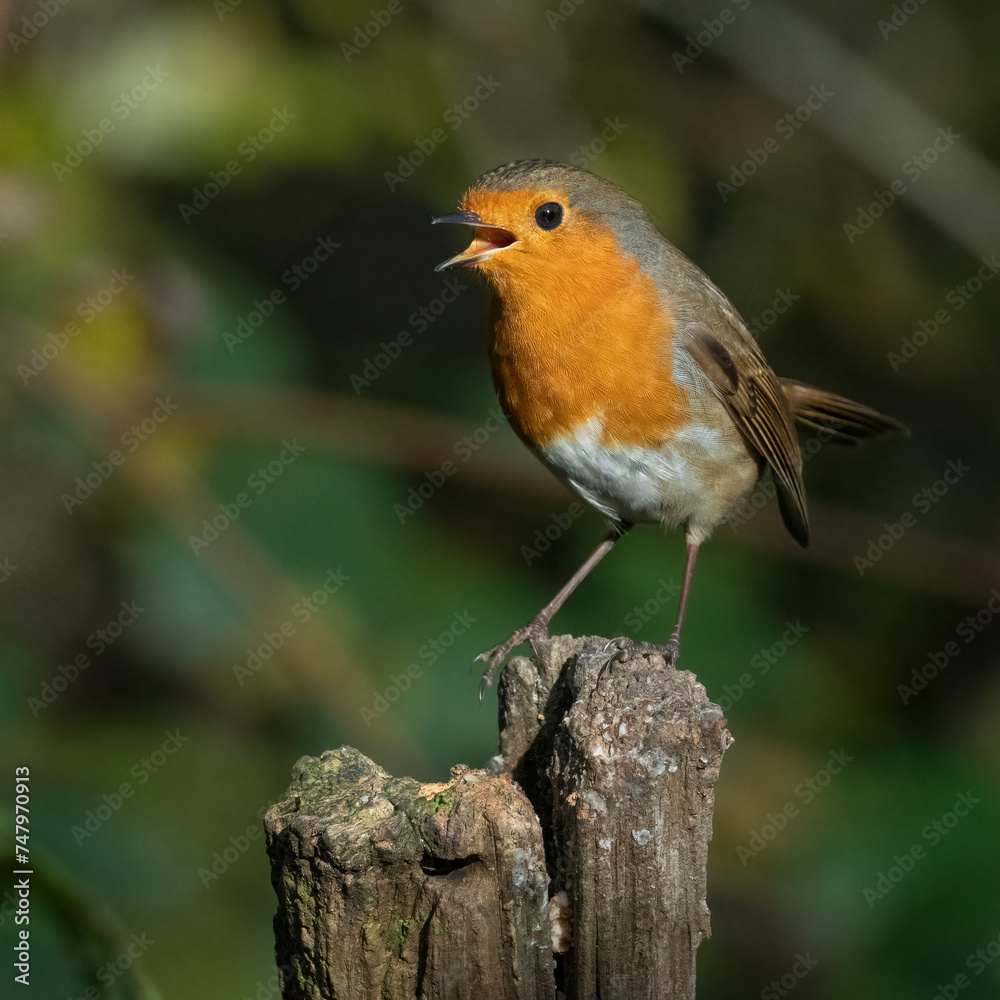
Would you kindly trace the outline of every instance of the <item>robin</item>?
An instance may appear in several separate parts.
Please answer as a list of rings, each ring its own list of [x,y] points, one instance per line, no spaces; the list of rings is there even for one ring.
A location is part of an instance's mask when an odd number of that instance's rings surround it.
[[[785,526],[800,545],[808,544],[809,525],[794,421],[824,429],[834,439],[847,442],[906,428],[865,405],[774,374],[736,309],[702,271],[658,232],[641,204],[617,186],[583,169],[550,160],[509,162],[481,176],[463,196],[460,211],[431,220],[471,227],[471,245],[436,268],[470,267],[484,276],[492,291],[489,318],[489,352],[493,382],[505,417],[526,446],[568,487],[610,521],[611,533],[530,623],[478,658],[487,662],[485,684],[516,644],[547,638],[550,620],[585,577],[635,523],[651,522],[686,530],[686,562],[676,621],[668,645],[659,649],[669,664],[678,658],[680,631],[699,547],[767,472],[771,473]]]

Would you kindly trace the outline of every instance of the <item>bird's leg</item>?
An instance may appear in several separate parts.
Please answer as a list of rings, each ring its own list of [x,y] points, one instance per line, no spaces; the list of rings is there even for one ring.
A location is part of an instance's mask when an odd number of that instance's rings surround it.
[[[555,596],[536,616],[530,624],[519,629],[504,642],[480,654],[476,659],[487,662],[479,692],[492,683],[493,675],[514,647],[525,641],[530,641],[533,646],[539,641],[548,638],[548,624],[569,597],[597,564],[611,549],[616,541],[630,529],[630,523],[614,526],[608,537],[604,539]]]
[[[688,539],[686,550],[686,560],[683,580],[676,622],[666,647],[667,653],[666,658],[668,663],[675,663],[679,656],[679,638],[695,563],[700,543]]]
[[[676,621],[669,640],[665,647],[647,642],[636,642],[629,637],[624,637],[614,640],[608,645],[608,649],[615,647],[616,651],[602,669],[602,673],[612,662],[625,662],[630,656],[657,654],[662,655],[668,665],[674,664],[679,656],[679,638],[695,563],[700,543],[693,541],[689,538],[687,543],[685,568]]]

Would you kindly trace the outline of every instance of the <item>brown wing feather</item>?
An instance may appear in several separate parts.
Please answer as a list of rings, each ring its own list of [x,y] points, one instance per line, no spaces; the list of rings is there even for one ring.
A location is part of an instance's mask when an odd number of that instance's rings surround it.
[[[739,352],[738,363],[727,346],[700,324],[693,324],[686,329],[682,344],[715,387],[739,431],[772,469],[782,516],[789,531],[801,545],[808,544],[809,531],[804,489],[801,474],[801,455],[795,434],[791,413],[782,386],[767,364],[752,338],[734,339],[734,348]]]

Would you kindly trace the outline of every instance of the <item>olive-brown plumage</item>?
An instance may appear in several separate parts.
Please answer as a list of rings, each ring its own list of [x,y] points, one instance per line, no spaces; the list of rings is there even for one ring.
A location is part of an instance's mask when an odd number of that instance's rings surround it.
[[[472,266],[492,287],[489,352],[494,384],[505,415],[525,444],[572,490],[612,521],[612,533],[533,622],[487,653],[487,680],[516,643],[547,636],[548,622],[579,582],[633,523],[652,522],[685,527],[688,554],[676,625],[665,651],[668,661],[677,659],[681,623],[698,546],[770,469],[785,524],[803,546],[810,532],[794,420],[822,427],[845,442],[905,428],[870,408],[805,384],[777,378],[736,310],[708,277],[654,228],[641,204],[620,188],[584,170],[547,160],[508,163],[478,178],[462,199],[460,212],[433,220],[468,225],[475,235],[469,248],[438,267]]]

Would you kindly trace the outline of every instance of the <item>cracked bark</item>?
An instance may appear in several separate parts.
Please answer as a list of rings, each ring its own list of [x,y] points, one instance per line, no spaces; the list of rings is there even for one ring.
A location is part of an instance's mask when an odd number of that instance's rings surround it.
[[[392,776],[349,747],[298,761],[286,798],[270,809],[264,822],[278,904],[275,932],[285,1000],[443,998],[692,998],[695,994],[695,951],[709,931],[705,870],[716,782],[723,753],[731,742],[722,714],[691,673],[666,667],[661,657],[637,655],[607,668],[607,639],[558,636],[539,646],[535,661],[518,656],[509,663],[500,682],[500,755],[486,772],[456,766],[448,783],[428,785]]]

